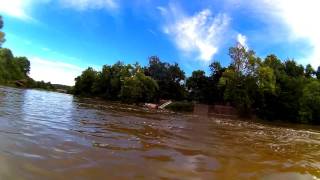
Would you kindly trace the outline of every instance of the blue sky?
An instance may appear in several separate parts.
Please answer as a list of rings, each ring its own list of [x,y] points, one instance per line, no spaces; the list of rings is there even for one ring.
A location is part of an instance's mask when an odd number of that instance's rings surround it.
[[[223,0],[204,0],[200,1],[174,0],[131,0],[37,0],[0,0],[0,13],[3,17],[5,22],[4,29],[7,41],[3,46],[12,49],[15,56],[27,56],[31,62],[31,77],[37,80],[42,80],[64,84],[73,85],[74,79],[84,68],[91,66],[99,70],[103,64],[112,64],[119,60],[128,63],[138,62],[147,66],[147,56],[157,55],[162,59],[169,62],[178,62],[188,76],[193,70],[200,69],[208,71],[208,64],[214,60],[218,60],[224,65],[229,65],[228,48],[238,41],[249,48],[254,49],[258,55],[263,57],[271,53],[278,55],[281,59],[294,58],[300,63],[305,64],[311,63],[316,68],[320,63],[320,26],[318,22],[320,2],[316,0]]]

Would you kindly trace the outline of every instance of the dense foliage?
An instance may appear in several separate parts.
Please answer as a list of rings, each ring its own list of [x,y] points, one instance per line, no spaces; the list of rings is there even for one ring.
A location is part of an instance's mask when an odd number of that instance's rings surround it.
[[[9,49],[1,48],[0,49],[0,83],[5,84],[5,83],[9,83],[11,81],[26,79],[30,70],[30,62],[24,57],[14,57],[12,53]]]
[[[249,116],[255,114],[264,119],[275,120],[275,119],[292,121],[293,122],[320,123],[320,67],[315,71],[311,65],[303,66],[290,59],[282,61],[275,55],[270,55],[263,59],[259,58],[254,51],[247,49],[239,44],[229,49],[229,53],[231,60],[229,67],[222,67],[220,63],[216,61],[210,64],[210,76],[201,70],[194,71],[190,77],[186,78],[184,73],[180,68],[178,64],[171,64],[163,62],[156,56],[150,57],[148,66],[141,68],[138,64],[132,65],[126,65],[119,62],[111,66],[105,65],[99,73],[91,68],[84,71],[81,76],[76,78],[76,84],[74,88],[74,94],[81,95],[99,96],[111,100],[120,100],[131,103],[146,102],[158,102],[160,99],[183,100],[193,101],[208,104],[229,104],[238,109],[240,115],[245,116]],[[172,104],[172,109],[189,108],[190,103],[177,103],[177,105]]]
[[[158,85],[155,80],[154,81],[151,77],[145,76],[145,74],[141,72],[136,73],[130,77],[126,77],[123,83],[120,94],[122,101],[131,102],[150,102],[154,101],[159,89]]]
[[[131,65],[126,65],[120,62],[110,66],[105,65],[99,73],[91,68],[86,69],[81,76],[77,77],[73,92],[77,95],[94,96],[99,96],[106,99],[113,100],[121,100],[124,102],[134,103],[143,102],[154,102],[157,98],[159,87],[156,81],[150,77],[145,75],[141,67],[137,64],[133,66]]]
[[[159,86],[159,93],[157,97],[157,98],[164,99],[183,100],[186,96],[186,92],[183,83],[185,79],[185,74],[180,68],[177,63],[173,64],[174,65],[167,63],[163,62],[156,56],[153,56],[149,57],[149,65],[143,69],[145,69],[145,74],[156,80]]]

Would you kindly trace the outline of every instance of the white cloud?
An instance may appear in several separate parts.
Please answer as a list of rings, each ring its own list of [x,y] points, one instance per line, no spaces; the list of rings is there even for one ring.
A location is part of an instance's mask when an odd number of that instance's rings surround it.
[[[278,5],[276,5],[278,8],[280,17],[282,17],[285,23],[290,27],[293,38],[306,38],[310,42],[313,47],[313,53],[308,57],[306,57],[307,61],[313,65],[313,66],[320,65],[320,26],[319,21],[320,13],[319,9],[320,5],[320,1],[316,0],[293,1],[285,0],[281,1],[277,0]]]
[[[320,15],[319,6],[320,8],[320,0],[306,0],[302,1],[298,0],[256,0],[251,3],[252,9],[257,9],[258,7],[258,12],[262,12],[264,15],[263,19],[271,19],[269,20],[274,21],[270,23],[281,22],[288,30],[288,38],[291,42],[289,43],[294,43],[295,40],[307,40],[312,47],[310,55],[306,56],[302,63],[310,63],[314,66],[320,65],[320,24],[318,23]],[[244,4],[249,4],[244,0],[243,0]]]
[[[117,4],[116,0],[60,0],[60,2],[63,6],[77,9],[78,10],[98,9],[101,9],[114,10],[118,8],[118,2]]]
[[[198,13],[193,16],[188,16],[181,10],[174,6],[171,6],[167,9],[162,7],[158,7],[163,16],[167,17],[167,21],[163,29],[166,34],[170,35],[179,49],[188,54],[193,53],[197,53],[198,59],[207,62],[212,60],[213,56],[218,52],[221,41],[225,33],[228,29],[230,18],[225,14],[217,14],[215,17],[209,9],[205,9]]]
[[[0,0],[0,14],[3,14],[25,20],[30,19],[30,18],[27,14],[27,9],[28,9],[31,2],[30,0]]]
[[[238,32],[237,39],[238,43],[240,43],[243,47],[248,48],[247,41],[247,37],[246,36],[239,33]]]
[[[45,80],[43,81],[54,83],[68,85],[74,85],[74,79],[78,76],[80,75],[83,70],[84,69],[75,65],[64,63],[63,62],[46,60],[38,57],[33,57],[31,58],[30,59],[31,65],[31,69],[30,76],[34,79],[38,81]]]

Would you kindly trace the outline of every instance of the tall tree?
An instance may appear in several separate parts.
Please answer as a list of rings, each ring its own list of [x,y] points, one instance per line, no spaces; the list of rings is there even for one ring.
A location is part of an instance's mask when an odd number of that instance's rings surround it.
[[[255,66],[256,59],[254,51],[246,49],[244,46],[239,43],[237,43],[235,47],[231,47],[229,50],[229,56],[230,56],[232,60],[232,64],[236,73],[241,73],[245,75],[248,74],[253,73]]]
[[[220,62],[216,61],[214,61],[214,62],[209,65],[209,66],[211,73],[211,78],[216,82],[214,83],[218,83],[219,79],[221,78],[223,74],[226,70],[227,68],[221,66]]]
[[[305,69],[305,75],[307,78],[311,78],[312,76],[316,75],[316,72],[310,64],[308,64]]]
[[[185,98],[185,93],[186,95],[185,89],[182,83],[185,79],[185,74],[176,63],[172,65],[173,64],[166,63],[161,61],[159,57],[155,56],[151,56],[150,58],[149,56],[149,66],[145,69],[145,73],[147,76],[151,76],[154,80],[156,80],[159,86],[159,96],[158,98],[164,99],[168,99],[181,100]]]
[[[6,84],[11,82],[11,83],[16,80],[24,80],[29,79],[28,74],[30,70],[30,63],[28,59],[24,57],[14,57],[10,49],[4,48],[0,48],[0,83],[2,83]]]
[[[192,76],[187,79],[186,84],[187,87],[189,91],[191,98],[192,99],[197,101],[200,102],[208,103],[207,99],[208,95],[208,92],[207,92],[209,84],[209,79],[205,74],[205,72],[201,70],[197,70],[192,72]]]
[[[208,101],[212,104],[217,104],[217,103],[221,104],[225,102],[224,101],[223,95],[225,90],[225,86],[219,84],[220,79],[223,75],[227,68],[221,66],[220,62],[216,61],[215,61],[209,65],[209,66],[211,73],[210,78],[209,76],[208,93],[207,97]]]
[[[234,47],[229,48],[229,53],[231,60],[231,66],[223,73],[223,77],[220,80],[220,85],[225,86],[225,90],[224,95],[225,100],[238,108],[239,112],[243,115],[249,115],[255,98],[256,92],[258,88],[257,83],[257,69],[260,60],[256,57],[254,51],[247,49],[239,43]]]
[[[16,57],[15,56],[14,61],[22,72],[23,72],[26,77],[29,74],[30,70],[30,61],[25,57]]]
[[[93,93],[93,85],[97,78],[97,73],[93,68],[89,67],[89,68],[82,72],[81,76],[77,76],[79,77],[75,78],[75,82],[74,93],[78,95],[92,95]]]

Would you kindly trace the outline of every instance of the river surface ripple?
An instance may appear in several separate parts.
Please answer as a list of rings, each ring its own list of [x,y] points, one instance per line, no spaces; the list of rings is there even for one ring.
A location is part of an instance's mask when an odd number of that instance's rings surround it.
[[[255,122],[223,119],[190,115],[150,112],[131,106],[105,102],[89,99],[83,99],[64,94],[34,90],[24,90],[4,87],[0,87],[0,179],[34,180],[53,179],[120,179],[221,179],[315,179],[320,178],[320,131],[318,127],[284,124],[278,125]]]

